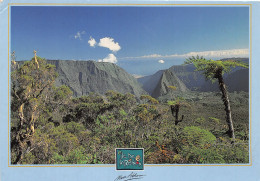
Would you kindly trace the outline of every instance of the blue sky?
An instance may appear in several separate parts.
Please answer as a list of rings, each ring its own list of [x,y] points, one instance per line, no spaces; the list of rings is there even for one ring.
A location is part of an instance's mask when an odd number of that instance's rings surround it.
[[[110,62],[115,63],[123,68],[132,74],[147,75],[174,65],[181,64],[188,56],[197,54],[212,58],[247,57],[249,45],[249,7],[243,7],[140,7],[93,7],[85,7],[81,6],[75,7],[45,6],[37,7],[13,6],[11,9],[11,49],[16,51],[17,60],[25,60],[33,58],[33,50],[37,50],[38,55],[47,59],[80,60],[92,60]]]

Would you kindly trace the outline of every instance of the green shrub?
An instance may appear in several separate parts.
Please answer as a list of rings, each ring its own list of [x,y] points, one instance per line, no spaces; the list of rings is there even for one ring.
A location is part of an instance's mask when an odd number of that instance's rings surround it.
[[[237,141],[233,144],[235,145],[230,144],[222,145],[217,146],[218,152],[223,155],[226,164],[227,163],[249,163],[249,151],[248,144],[244,144],[246,143],[239,141],[241,140],[235,140]]]
[[[192,126],[188,127],[185,127],[182,132],[180,136],[181,136],[181,140],[183,144],[183,146],[194,146],[202,148],[208,144],[212,144],[216,141],[216,137],[210,132],[204,129],[202,129],[198,127]]]
[[[74,122],[70,122],[65,125],[67,131],[73,134],[77,134],[81,132],[81,131],[85,131],[83,130],[85,129],[83,124]]]
[[[185,127],[182,131],[180,135],[180,142],[181,140],[180,149],[180,153],[184,158],[186,163],[224,163],[224,160],[222,156],[214,150],[210,149],[211,145],[215,143],[216,142],[216,138],[212,133],[207,130],[201,128],[199,127],[191,126],[189,127]]]
[[[67,157],[66,156],[66,161],[71,164],[86,164],[90,162],[89,158],[84,154],[85,151],[83,147],[78,147],[80,148],[75,149],[69,153]]]
[[[51,158],[52,164],[66,164],[65,160],[63,156],[58,154],[59,153],[54,153],[52,159]]]
[[[35,160],[35,156],[30,152],[27,154],[26,154],[21,163],[24,164],[33,164]]]
[[[218,152],[218,150],[212,147],[203,149],[202,148],[194,147],[190,148],[186,147],[187,148],[184,148],[183,152],[187,163],[196,163],[209,164],[209,163],[213,164],[217,164],[226,163],[222,154]]]

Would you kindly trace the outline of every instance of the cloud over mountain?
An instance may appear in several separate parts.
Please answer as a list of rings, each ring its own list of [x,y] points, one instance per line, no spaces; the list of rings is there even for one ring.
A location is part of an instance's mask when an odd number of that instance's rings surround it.
[[[105,37],[101,39],[100,40],[100,41],[98,45],[98,46],[107,48],[114,52],[116,52],[120,50],[121,48],[118,42],[114,42],[114,39],[110,37]]]
[[[101,60],[101,59],[97,61],[100,62],[104,62],[117,63],[117,59],[115,55],[113,54],[108,54],[108,56]]]

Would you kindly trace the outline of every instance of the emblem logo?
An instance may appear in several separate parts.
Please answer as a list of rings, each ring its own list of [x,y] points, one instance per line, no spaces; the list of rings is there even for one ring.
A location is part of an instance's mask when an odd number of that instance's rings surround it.
[[[144,149],[142,148],[117,148],[116,151],[116,170],[144,170]]]

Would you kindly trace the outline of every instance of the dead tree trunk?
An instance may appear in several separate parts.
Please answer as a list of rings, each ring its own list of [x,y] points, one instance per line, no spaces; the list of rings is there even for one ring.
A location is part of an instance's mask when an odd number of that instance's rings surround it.
[[[34,59],[34,63],[35,63],[37,68],[39,69],[39,64],[37,60],[37,57],[35,49],[34,51],[34,55],[35,53]]]
[[[175,116],[175,124],[176,126],[179,122],[183,121],[184,117],[184,115],[182,115],[182,117],[179,121],[178,117],[179,119],[179,111],[180,105],[178,104],[173,105],[169,106],[171,107],[171,111],[174,118]]]

